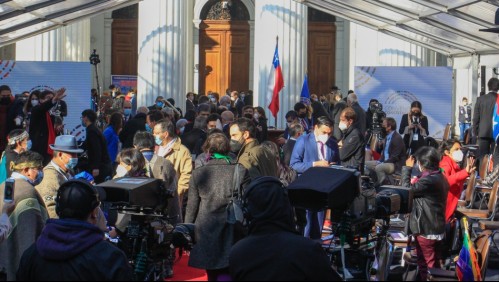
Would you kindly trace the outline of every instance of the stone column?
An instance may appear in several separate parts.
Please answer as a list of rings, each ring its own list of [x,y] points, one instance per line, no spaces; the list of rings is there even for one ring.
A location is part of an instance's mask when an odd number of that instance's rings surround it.
[[[185,107],[185,95],[187,91],[187,82],[193,80],[187,78],[187,74],[192,72],[192,66],[188,66],[189,61],[187,57],[191,54],[188,43],[193,41],[188,37],[193,35],[186,30],[192,29],[193,21],[192,17],[193,9],[193,0],[147,0],[139,2],[138,52],[138,106],[147,106],[153,104],[157,96],[162,96],[166,98],[175,98],[176,106]]]
[[[29,61],[64,61],[81,62],[88,61],[90,53],[90,19],[85,19],[63,27],[16,42],[16,60]]]
[[[307,66],[307,7],[293,0],[284,0],[280,1],[266,0],[259,0],[255,2],[255,13],[254,72],[254,98],[255,104],[263,107],[266,111],[270,126],[274,124],[275,120],[268,109],[269,102],[267,97],[272,90],[269,90],[269,75],[272,68],[272,61],[276,43],[276,36],[279,36],[279,57],[283,74],[285,88],[279,93],[280,101],[280,109],[277,117],[278,123],[278,128],[285,128],[285,115],[288,111],[293,109],[295,103],[300,101],[300,94]]]

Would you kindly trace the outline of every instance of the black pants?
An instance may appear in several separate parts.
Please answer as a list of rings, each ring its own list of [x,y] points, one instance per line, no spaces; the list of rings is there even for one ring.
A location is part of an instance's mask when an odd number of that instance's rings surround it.
[[[496,145],[494,139],[490,138],[479,138],[477,143],[479,147],[478,152],[477,162],[477,167],[479,167],[479,162],[484,155],[489,154],[493,154],[493,161],[494,165],[495,165],[499,164],[499,150],[496,150]]]

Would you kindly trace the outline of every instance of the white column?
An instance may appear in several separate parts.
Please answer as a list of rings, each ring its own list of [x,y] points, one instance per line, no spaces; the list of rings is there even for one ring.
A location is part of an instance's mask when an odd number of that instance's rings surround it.
[[[284,128],[286,112],[293,109],[295,103],[299,102],[304,76],[307,66],[307,7],[293,0],[283,0],[279,1],[271,0],[259,0],[255,2],[255,25],[254,32],[255,38],[254,47],[254,98],[255,104],[261,106],[266,109],[269,120],[269,124],[274,125],[275,120],[268,109],[269,102],[266,100],[269,93],[268,83],[270,72],[272,68],[272,61],[276,43],[276,36],[279,36],[279,56],[283,73],[285,88],[279,93],[280,101],[280,109],[277,117],[279,128]]]
[[[35,36],[16,42],[16,60],[29,61],[66,61],[79,62],[88,61],[90,53],[90,19],[85,19],[69,25]]]
[[[190,53],[188,43],[192,41],[187,39],[186,30],[192,28],[193,22],[192,14],[193,0],[147,0],[139,2],[138,52],[138,106],[153,105],[157,96],[162,96],[166,98],[174,98],[177,106],[184,108],[187,85],[187,70],[192,70],[192,66],[188,66],[189,61],[187,57]]]
[[[111,68],[112,46],[112,12],[105,12],[107,13],[100,14],[92,18],[91,25],[91,35],[90,40],[91,44],[90,53],[95,49],[101,61],[98,67],[99,75],[100,93],[103,93],[103,90],[106,90],[111,83]],[[97,87],[94,70],[92,67],[92,88]]]

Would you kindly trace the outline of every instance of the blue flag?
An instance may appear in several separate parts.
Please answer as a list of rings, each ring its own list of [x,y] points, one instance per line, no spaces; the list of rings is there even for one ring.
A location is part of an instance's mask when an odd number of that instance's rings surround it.
[[[493,136],[492,136],[496,142],[498,142],[499,136],[499,94],[497,98],[496,97],[496,102],[494,106],[494,110],[492,119],[493,129]]]
[[[305,104],[306,105],[310,105],[311,101],[310,100],[310,93],[308,85],[308,77],[306,73],[305,76],[301,92],[301,96],[300,98],[301,102]]]

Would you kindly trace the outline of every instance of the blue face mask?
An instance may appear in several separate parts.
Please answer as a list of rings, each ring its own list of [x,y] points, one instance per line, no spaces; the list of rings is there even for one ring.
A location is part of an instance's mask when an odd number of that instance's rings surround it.
[[[131,115],[132,110],[130,108],[126,108],[125,110],[124,108],[124,114],[127,116]]]
[[[73,170],[77,165],[78,163],[78,158],[70,158],[68,163],[65,165],[67,169]]]
[[[28,151],[31,150],[32,146],[32,141],[30,140],[27,141],[27,146],[26,150]]]
[[[159,147],[163,142],[163,141],[159,136],[155,136],[155,142]]]
[[[152,128],[148,125],[150,124],[146,123],[145,126],[146,131],[150,133],[152,133]]]
[[[158,102],[156,103],[157,107],[163,108],[163,104],[164,106],[163,102]]]
[[[32,183],[33,186],[35,186],[41,183],[42,180],[44,175],[43,176],[43,171],[39,171],[36,178]]]

